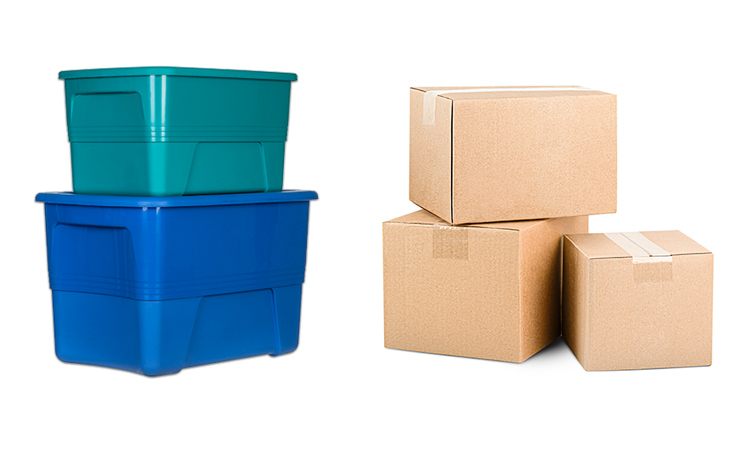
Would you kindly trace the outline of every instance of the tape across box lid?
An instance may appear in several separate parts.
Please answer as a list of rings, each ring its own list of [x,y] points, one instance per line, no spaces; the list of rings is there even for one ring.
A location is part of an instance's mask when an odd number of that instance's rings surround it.
[[[627,233],[605,233],[605,236],[611,240],[632,256],[634,281],[637,283],[658,282],[672,281],[673,277],[672,254],[650,240],[640,232],[629,232]]]
[[[634,263],[672,262],[672,258],[671,254],[651,241],[639,232],[630,232],[626,233],[605,233],[606,236],[631,255]]]
[[[586,236],[568,236],[589,260],[631,259],[633,268],[634,280],[637,284],[670,281],[674,278],[673,273],[678,257],[685,255],[703,254],[710,252],[682,233],[676,231],[654,231],[594,234]]]
[[[509,87],[487,88],[467,88],[457,89],[435,90],[429,90],[424,93],[423,114],[423,123],[426,125],[434,125],[435,121],[436,100],[438,96],[447,94],[464,93],[501,92],[517,92],[540,91],[594,91],[591,89],[578,86],[549,86],[547,87]]]

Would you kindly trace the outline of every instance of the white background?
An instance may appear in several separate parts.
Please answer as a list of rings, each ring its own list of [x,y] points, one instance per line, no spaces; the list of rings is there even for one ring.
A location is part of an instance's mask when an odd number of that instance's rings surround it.
[[[753,85],[750,13],[740,3],[624,2],[624,7],[606,6],[606,2],[470,2],[243,2],[5,2],[0,15],[2,51],[0,277],[0,413],[0,448],[319,448],[628,447],[684,446],[713,448],[750,445],[751,405],[751,229]],[[408,201],[408,94],[410,86],[577,84],[618,94],[619,213],[591,218],[592,232],[679,229],[715,252],[714,361],[712,367],[600,373],[586,373],[561,339],[522,365],[383,349],[381,222],[418,209]],[[163,65],[295,72],[284,186],[317,190],[322,200],[313,203],[300,346],[296,353],[278,358],[260,357],[184,370],[177,375],[152,379],[122,371],[61,363],[54,356],[51,301],[47,278],[43,208],[33,201],[36,192],[70,190],[70,161],[60,69]]]

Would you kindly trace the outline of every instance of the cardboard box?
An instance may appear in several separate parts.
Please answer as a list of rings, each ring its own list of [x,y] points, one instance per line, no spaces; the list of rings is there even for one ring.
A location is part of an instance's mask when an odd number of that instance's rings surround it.
[[[426,211],[418,211],[383,224],[385,347],[397,349],[514,362],[525,361],[561,335],[560,308],[561,242],[563,234],[588,232],[588,217],[581,217],[462,226],[453,226]]]
[[[617,165],[616,114],[616,95],[571,86],[558,87],[497,88],[410,88],[410,200],[452,224],[460,224],[616,213]]]
[[[566,236],[564,250],[563,336],[577,358],[586,370],[617,370],[711,365],[712,351],[712,298],[713,254],[677,230],[636,233],[591,234]]]

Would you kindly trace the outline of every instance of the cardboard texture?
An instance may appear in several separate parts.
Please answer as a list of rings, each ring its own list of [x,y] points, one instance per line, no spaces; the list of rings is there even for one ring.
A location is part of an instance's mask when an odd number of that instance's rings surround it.
[[[470,88],[410,88],[410,201],[452,224],[461,224],[589,215],[616,212],[617,164],[616,125],[616,95],[570,87],[555,87],[563,90],[480,92],[452,92],[435,95],[435,91]]]
[[[567,235],[564,240],[563,322],[563,337],[582,365],[587,371],[703,366],[711,365],[712,347],[712,310],[713,254],[679,231],[642,232],[634,238],[625,232],[629,240],[620,246],[621,236],[611,238],[603,234]],[[650,242],[641,243],[636,237]]]
[[[460,226],[453,226],[426,211],[417,212],[383,223],[385,348],[515,362],[525,361],[561,335],[560,318],[561,242],[563,234],[588,232],[588,217],[580,217]]]

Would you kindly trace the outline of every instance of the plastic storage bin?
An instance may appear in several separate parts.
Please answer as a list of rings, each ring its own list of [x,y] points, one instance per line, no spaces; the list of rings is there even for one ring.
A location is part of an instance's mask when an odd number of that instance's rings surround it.
[[[291,82],[297,79],[296,74],[265,72],[165,67],[80,70],[60,72],[59,77],[65,81],[68,132],[70,141],[74,192],[82,194],[152,196],[281,191],[283,182],[284,147],[287,135]]]
[[[45,204],[49,277],[52,290],[56,354],[61,361],[112,367],[154,376],[179,372],[181,368],[263,354],[278,355],[294,351],[298,343],[301,294],[306,256],[309,201],[318,198],[313,191],[287,191],[272,193],[153,198],[79,195],[70,193],[42,193],[35,198]]]

